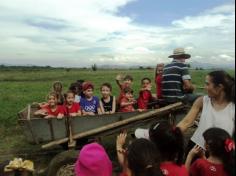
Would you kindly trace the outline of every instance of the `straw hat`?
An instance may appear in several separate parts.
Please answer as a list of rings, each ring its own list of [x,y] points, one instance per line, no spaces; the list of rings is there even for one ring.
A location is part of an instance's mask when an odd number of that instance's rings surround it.
[[[176,48],[175,50],[174,48],[173,54],[168,57],[171,58],[179,58],[180,56],[186,59],[188,59],[192,56],[189,54],[185,53],[185,52],[184,48]]]

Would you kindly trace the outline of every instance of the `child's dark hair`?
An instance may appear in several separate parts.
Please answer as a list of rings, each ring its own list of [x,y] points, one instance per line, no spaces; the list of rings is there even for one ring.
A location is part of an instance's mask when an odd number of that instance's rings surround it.
[[[133,81],[133,77],[130,75],[126,75],[124,78],[124,80],[128,80]]]
[[[221,84],[224,86],[224,91],[226,95],[226,99],[231,102],[234,102],[235,104],[235,91],[234,93],[235,87],[235,79],[232,77],[226,72],[222,70],[217,70],[219,71],[213,71],[208,74],[211,78],[214,85],[217,86]]]
[[[64,94],[64,98],[66,99],[68,95],[69,94],[73,94],[74,97],[75,95],[75,93],[73,91],[69,90]]]
[[[160,168],[160,160],[159,153],[154,143],[146,139],[136,139],[129,145],[128,150],[127,156],[128,164],[129,169],[130,169],[134,176],[162,176],[162,174]]]
[[[133,90],[131,88],[127,87],[125,88],[124,88],[123,92],[125,93],[129,93],[133,94]]]
[[[162,120],[158,122],[151,125],[149,132],[150,140],[154,142],[159,150],[161,154],[162,161],[172,161],[176,163],[177,165],[181,165],[183,164],[184,150],[184,138],[180,128],[174,126],[170,124],[170,122],[166,120]]]
[[[78,92],[78,83],[76,82],[73,83],[72,82],[69,88],[69,90],[74,92],[74,94],[77,94]]]
[[[149,83],[151,83],[151,79],[146,77],[141,80],[141,84],[144,83],[142,82],[146,80],[149,81]]]
[[[104,86],[109,88],[110,90],[111,91],[112,91],[112,87],[110,83],[103,83],[100,88],[101,91],[103,86],[104,88]]]
[[[203,136],[206,142],[207,148],[208,151],[210,155],[217,157],[222,160],[224,166],[224,170],[228,173],[229,176],[233,176],[235,172],[234,163],[235,163],[234,156],[234,152],[235,152],[233,148],[228,148],[230,147],[229,141],[232,144],[233,141],[230,135],[224,130],[220,128],[214,128],[216,127],[206,130],[203,134]]]

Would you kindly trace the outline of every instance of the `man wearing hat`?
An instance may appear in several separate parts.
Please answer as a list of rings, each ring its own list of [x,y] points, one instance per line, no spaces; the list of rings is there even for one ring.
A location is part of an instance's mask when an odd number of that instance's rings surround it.
[[[193,102],[195,98],[194,97],[196,96],[192,96],[192,93],[194,89],[194,87],[191,82],[191,77],[189,73],[187,65],[185,64],[185,60],[190,58],[192,56],[189,54],[185,53],[185,52],[184,48],[178,48],[174,49],[173,54],[169,56],[169,58],[173,58],[173,61],[169,64],[165,65],[163,72],[162,89],[163,98],[169,103],[174,103],[180,101],[187,101],[192,103]]]

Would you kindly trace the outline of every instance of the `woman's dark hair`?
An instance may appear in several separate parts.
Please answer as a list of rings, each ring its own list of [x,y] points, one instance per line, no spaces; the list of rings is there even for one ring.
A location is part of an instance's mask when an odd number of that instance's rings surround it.
[[[177,165],[181,165],[183,164],[184,150],[184,138],[180,128],[174,126],[170,124],[170,122],[166,120],[163,120],[156,123],[152,124],[149,130],[149,132],[150,140],[154,142],[159,150],[161,154],[161,157],[162,161],[172,161],[176,163]]]
[[[154,143],[146,139],[136,139],[129,145],[128,149],[127,158],[128,162],[128,166],[134,176],[162,176],[162,174],[160,168],[160,160],[159,153]]]
[[[111,91],[112,91],[112,87],[110,83],[103,83],[100,88],[101,91],[103,86],[104,88],[104,86],[109,88],[110,90]]]
[[[234,93],[235,89],[235,79],[232,77],[226,72],[222,70],[217,70],[219,71],[213,71],[208,74],[211,78],[214,85],[217,86],[221,84],[224,86],[224,91],[226,95],[226,99],[231,102],[235,103],[235,91]]]
[[[224,130],[220,128],[214,128],[216,127],[206,130],[203,134],[203,136],[206,142],[207,148],[208,151],[210,155],[217,157],[222,160],[224,166],[224,170],[228,173],[229,176],[233,176],[235,172],[234,163],[235,163],[234,156],[234,149],[230,150],[227,151],[227,149],[226,140],[230,140],[232,139],[230,135]]]

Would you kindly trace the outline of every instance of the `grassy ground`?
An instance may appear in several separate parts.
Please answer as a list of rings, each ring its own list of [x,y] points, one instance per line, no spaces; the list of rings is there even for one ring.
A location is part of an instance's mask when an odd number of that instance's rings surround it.
[[[66,91],[71,83],[79,79],[82,79],[92,81],[95,85],[95,95],[99,96],[100,94],[99,88],[102,83],[109,82],[113,85],[113,94],[117,96],[119,92],[115,80],[116,74],[131,74],[134,78],[133,89],[137,97],[140,86],[140,80],[144,77],[152,78],[153,86],[153,93],[155,93],[154,76],[154,70],[99,70],[95,72],[91,70],[67,69],[28,69],[24,70],[14,69],[9,70],[0,70],[0,142],[0,162],[4,160],[20,154],[26,157],[29,151],[37,153],[41,146],[37,146],[28,144],[21,130],[17,124],[17,113],[28,104],[34,102],[40,102],[45,101],[45,97],[51,89],[51,86],[54,81],[61,81],[64,87],[64,91]],[[193,83],[199,87],[204,86],[204,79],[209,70],[192,70],[191,73]],[[233,75],[235,70],[232,70],[228,72]],[[202,92],[204,90],[199,89],[198,92]]]

